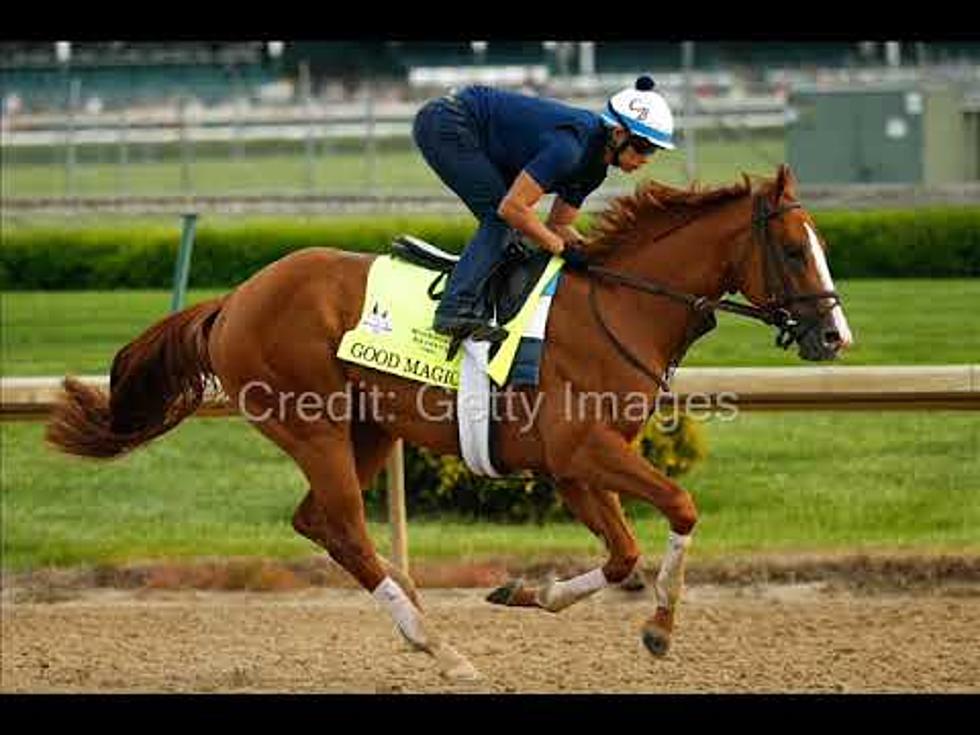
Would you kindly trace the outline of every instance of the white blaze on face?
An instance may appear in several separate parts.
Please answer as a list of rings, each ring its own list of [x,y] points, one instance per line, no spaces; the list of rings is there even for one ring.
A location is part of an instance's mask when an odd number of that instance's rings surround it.
[[[806,221],[804,225],[807,232],[811,254],[816,265],[822,290],[834,292],[835,288],[825,256],[814,229]],[[831,315],[834,327],[839,333],[841,340],[841,349],[845,349],[853,343],[853,337],[841,306],[837,303],[831,311]]]

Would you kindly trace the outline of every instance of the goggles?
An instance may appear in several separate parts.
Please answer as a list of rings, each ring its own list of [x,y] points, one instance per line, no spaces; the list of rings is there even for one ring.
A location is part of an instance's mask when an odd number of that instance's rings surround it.
[[[659,147],[648,139],[634,135],[629,136],[629,144],[638,154],[646,156],[651,154],[656,151]]]

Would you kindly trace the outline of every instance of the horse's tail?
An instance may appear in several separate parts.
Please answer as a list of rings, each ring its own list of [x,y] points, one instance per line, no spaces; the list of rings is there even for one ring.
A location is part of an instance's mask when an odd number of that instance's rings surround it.
[[[208,351],[208,335],[224,303],[224,297],[199,304],[162,319],[117,353],[111,368],[109,394],[69,377],[63,382],[64,392],[55,406],[47,427],[46,439],[62,452],[86,457],[109,458],[123,454],[170,430],[200,406],[213,371]]]

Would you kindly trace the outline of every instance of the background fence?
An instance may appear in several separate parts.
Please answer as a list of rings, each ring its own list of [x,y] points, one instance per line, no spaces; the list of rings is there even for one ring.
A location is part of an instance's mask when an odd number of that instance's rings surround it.
[[[980,410],[980,365],[951,365],[953,366],[817,368],[745,368],[741,369],[683,368],[678,371],[673,387],[675,403],[687,412],[737,408],[743,410]],[[58,397],[61,383],[60,378],[0,378],[0,420],[40,420],[47,416]],[[386,466],[388,515],[392,562],[406,573],[409,569],[409,540],[405,483],[405,462],[403,444],[400,439],[393,449]],[[205,416],[228,416],[237,414],[232,400],[218,391],[212,391],[197,414]],[[86,377],[86,383],[108,390],[108,377]]]
[[[600,110],[610,94],[632,82],[638,71],[651,70],[675,113],[682,145],[678,151],[659,156],[650,172],[668,183],[734,181],[742,171],[767,174],[787,158],[787,125],[794,117],[788,100],[793,89],[840,87],[857,89],[887,85],[936,85],[956,87],[966,113],[980,108],[980,44],[766,44],[684,43],[658,44],[540,42],[517,44],[477,42],[459,44],[395,43],[55,44],[3,44],[0,84],[2,92],[3,199],[48,197],[281,194],[385,196],[444,192],[444,187],[419,157],[410,138],[411,120],[424,100],[453,86],[482,82],[547,96],[589,109]],[[604,190],[611,193],[632,187],[631,180],[614,169]]]
[[[695,394],[701,401],[700,409],[712,408],[725,401],[744,410],[805,410],[809,409],[882,410],[929,409],[980,410],[980,364],[938,366],[747,368],[679,368],[672,385],[673,396],[682,404]],[[26,419],[35,420],[47,417],[61,389],[61,377],[9,378],[0,378],[0,420]],[[236,415],[236,409],[226,396],[218,392],[210,392],[200,410],[201,415]],[[108,376],[89,376],[82,379],[88,384],[108,390]]]

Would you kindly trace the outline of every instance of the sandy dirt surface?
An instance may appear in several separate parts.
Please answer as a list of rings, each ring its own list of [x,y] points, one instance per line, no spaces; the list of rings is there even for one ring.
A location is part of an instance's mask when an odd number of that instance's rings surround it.
[[[651,589],[633,593],[611,588],[556,615],[537,610],[498,607],[483,601],[488,589],[426,589],[421,592],[431,621],[481,671],[483,678],[473,685],[443,681],[432,658],[407,649],[388,618],[365,592],[356,589],[314,588],[284,592],[94,589],[79,590],[61,599],[42,600],[4,589],[2,640],[2,688],[3,692],[527,692],[980,692],[980,587],[972,585],[926,591],[866,592],[823,582],[789,585],[690,585],[683,603],[672,650],[665,659],[653,659],[640,644],[639,627],[654,608]]]

